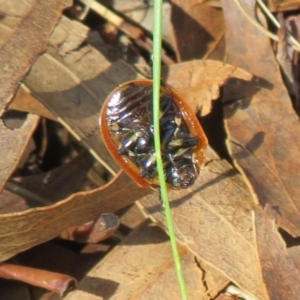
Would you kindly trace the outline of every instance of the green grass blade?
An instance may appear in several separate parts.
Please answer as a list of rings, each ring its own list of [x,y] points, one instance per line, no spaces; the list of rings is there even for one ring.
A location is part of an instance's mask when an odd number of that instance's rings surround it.
[[[173,220],[168,197],[168,193],[164,173],[161,155],[160,134],[160,96],[161,74],[162,29],[162,0],[154,0],[154,13],[153,36],[153,113],[154,135],[155,150],[158,173],[161,190],[161,195],[163,203],[170,240],[172,248],[173,256],[177,274],[182,297],[182,299],[186,300],[188,299],[187,292],[182,269],[181,264],[180,256],[178,251]]]

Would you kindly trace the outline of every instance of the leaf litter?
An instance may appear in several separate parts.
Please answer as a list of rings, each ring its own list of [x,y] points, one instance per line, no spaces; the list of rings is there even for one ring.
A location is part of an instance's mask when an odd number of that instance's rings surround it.
[[[2,213],[0,217],[0,259],[4,266],[11,267],[5,261],[16,255],[15,259],[34,250],[34,246],[44,243],[44,252],[51,254],[51,240],[67,230],[84,230],[83,224],[96,220],[104,213],[117,213],[121,208],[127,223],[116,232],[113,226],[110,234],[122,240],[105,258],[89,259],[90,271],[83,267],[78,254],[74,267],[77,271],[78,289],[68,294],[65,299],[131,299],[180,299],[167,236],[157,225],[165,229],[165,221],[157,193],[137,187],[117,166],[105,149],[98,127],[98,115],[107,94],[120,83],[143,76],[126,62],[122,52],[119,60],[112,61],[88,43],[89,30],[83,24],[63,16],[55,27],[64,4],[58,4],[54,14],[48,14],[39,36],[30,22],[40,18],[40,3],[33,2],[17,8],[12,4],[2,6],[0,59],[9,67],[1,90],[2,112],[9,104],[11,109],[29,112],[28,117],[20,128],[11,131],[1,122],[1,184],[5,188],[0,196]],[[177,63],[164,68],[163,76],[165,81],[175,87],[202,117],[214,114],[216,100],[224,103],[224,122],[227,132],[227,144],[233,166],[209,147],[207,154],[207,162],[196,184],[188,190],[170,192],[177,235],[191,299],[211,299],[229,296],[225,288],[232,283],[242,289],[245,299],[297,299],[299,266],[298,257],[299,246],[287,247],[280,228],[292,236],[299,236],[298,185],[299,157],[298,119],[283,81],[269,39],[248,22],[233,1],[221,0],[222,10],[200,1],[176,1],[171,6],[172,35],[169,41],[174,50]],[[28,168],[29,159],[45,159],[52,135],[40,138],[40,156],[33,156],[30,147],[36,147],[36,132],[43,124],[34,113],[57,121],[62,124],[68,135],[66,145],[75,145],[70,153],[82,153],[82,145],[89,151],[72,160],[70,156],[58,169],[46,171],[40,167]],[[28,208],[34,194],[57,203],[44,207]],[[128,222],[132,217],[132,208],[125,212],[125,208],[137,200],[141,209],[139,218],[134,212],[135,219],[128,235]],[[107,169],[99,168],[104,178],[90,176],[88,170],[92,164],[92,157]],[[132,60],[140,61],[138,45],[127,41],[126,50],[131,49]],[[104,246],[103,242],[94,245],[88,244],[78,252],[92,251],[95,255]],[[254,2],[241,1],[250,16],[254,11]],[[20,43],[26,39],[29,49],[19,57]],[[16,198],[8,183],[18,184],[21,191]],[[24,85],[13,102],[9,103],[24,77]],[[206,11],[207,20],[197,14],[197,10]],[[94,35],[94,44],[104,44]],[[218,15],[220,19],[214,23],[209,20]],[[109,184],[101,185],[118,173]],[[18,15],[21,22],[15,22],[13,15]],[[77,192],[81,185],[88,191]],[[39,266],[33,266],[40,275]],[[226,61],[222,61],[226,50]],[[217,59],[210,62],[207,57]],[[71,9],[69,16],[75,16]],[[197,48],[200,38],[202,45]],[[25,262],[30,265],[31,258]]]

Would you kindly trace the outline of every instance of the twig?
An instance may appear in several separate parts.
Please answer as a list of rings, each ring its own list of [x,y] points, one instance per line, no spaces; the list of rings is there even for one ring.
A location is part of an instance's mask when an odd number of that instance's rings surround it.
[[[0,263],[0,277],[8,279],[21,281],[32,285],[44,288],[62,295],[76,287],[77,283],[76,279],[70,276],[63,274],[42,270],[28,267],[11,264],[7,263]]]

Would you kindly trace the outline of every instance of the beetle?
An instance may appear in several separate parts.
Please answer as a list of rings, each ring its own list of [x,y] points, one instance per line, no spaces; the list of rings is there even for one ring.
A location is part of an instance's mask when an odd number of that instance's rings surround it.
[[[152,109],[152,80],[141,79],[127,82],[120,85],[108,95],[100,113],[100,128],[104,142],[113,157],[121,167],[139,186],[146,187],[159,188],[159,183],[156,165],[156,158],[154,148],[153,118]],[[192,109],[176,91],[170,86],[162,85],[160,89],[160,128],[162,157],[165,176],[168,188],[177,189],[184,189],[190,187],[196,180],[205,161],[205,151],[208,142],[204,132]]]

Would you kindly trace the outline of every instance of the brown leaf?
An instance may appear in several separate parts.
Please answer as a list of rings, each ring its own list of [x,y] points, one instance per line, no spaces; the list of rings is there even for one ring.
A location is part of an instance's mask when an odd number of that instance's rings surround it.
[[[49,119],[56,120],[56,117],[44,106],[36,99],[29,93],[23,85],[21,85],[11,103],[9,104],[8,109],[16,110],[20,111],[27,112],[41,116]]]
[[[272,0],[268,2],[268,6],[271,11],[276,12],[280,11],[282,12],[292,10],[296,10],[300,8],[300,4],[299,0],[282,0],[280,1]]]
[[[225,27],[222,11],[198,0],[172,0],[172,13],[171,18],[173,29],[173,34],[174,46],[177,56],[178,61],[183,61],[201,58],[205,55],[214,42],[224,35],[224,25]],[[224,42],[219,44],[219,49],[214,49],[215,53],[211,58],[222,60],[225,52]]]
[[[208,148],[207,155],[209,163],[203,169],[197,182],[190,189],[171,192],[169,198],[172,202],[172,210],[176,231],[177,239],[188,247],[190,251],[225,275],[232,281],[259,299],[265,299],[265,296],[255,249],[255,242],[253,237],[251,209],[256,209],[251,195],[241,176],[226,162],[218,159],[212,150]],[[165,220],[162,209],[154,195],[149,195],[140,201],[151,215],[165,227]]]
[[[62,18],[50,39],[50,46],[48,52],[40,57],[35,64],[25,82],[31,90],[34,96],[46,106],[70,132],[86,146],[95,157],[114,175],[119,168],[111,157],[102,141],[99,137],[100,133],[99,126],[99,116],[102,105],[106,97],[116,86],[125,81],[136,78],[136,73],[127,65],[120,61],[112,64],[100,53],[90,46],[83,46],[78,48],[79,44],[85,42],[86,28],[81,24]]]
[[[264,211],[255,213],[255,230],[258,254],[261,266],[263,279],[270,299],[274,300],[278,299],[293,300],[299,298],[300,282],[299,284],[300,271],[293,259],[282,238],[276,228],[280,222],[280,217],[271,206],[267,204]],[[294,248],[297,253],[297,257],[299,257],[299,246]]]
[[[1,42],[0,55],[0,63],[2,70],[0,77],[0,114],[2,115],[6,104],[10,101],[20,82],[40,53],[46,50],[47,40],[61,13],[62,9],[67,6],[67,2],[58,1],[49,3],[49,1],[36,1],[28,10],[25,18],[20,21],[17,27],[11,34],[6,36]],[[18,163],[31,135],[37,124],[38,120],[37,116],[29,116],[22,127],[13,131],[5,127],[3,123],[0,124],[0,144],[1,154],[0,191],[2,189],[11,174]],[[49,14],[43,16],[42,12],[49,9]],[[3,9],[9,5],[0,6]],[[13,55],[14,59],[11,59]]]
[[[133,229],[134,229],[137,227],[147,219],[147,217],[141,210],[139,202],[136,202],[135,204],[126,209],[126,211],[120,218],[120,222],[128,228]]]
[[[299,253],[300,249],[299,244],[298,242],[296,246],[295,245],[286,249],[288,253],[289,257],[291,257],[292,258],[296,268],[297,268],[298,271],[300,271],[300,257]]]
[[[72,292],[65,297],[66,300],[80,300],[84,299],[93,300],[103,300],[103,298],[102,296],[98,296],[93,293],[91,293],[85,290],[91,290],[93,289],[93,287],[98,283],[94,283],[93,280],[89,280],[92,281],[86,285],[88,286],[84,288],[86,289],[84,290],[77,290],[74,292]]]
[[[7,181],[22,158],[22,155],[28,143],[30,138],[38,123],[39,117],[32,115],[28,115],[26,120],[22,127],[17,129],[12,130],[8,128],[4,125],[2,121],[0,123],[0,152],[1,150],[0,163],[1,166],[0,171],[0,191],[2,190]]]
[[[22,251],[49,240],[57,236],[64,230],[69,227],[86,223],[94,219],[102,213],[114,212],[130,204],[151,191],[137,187],[135,183],[130,180],[127,175],[120,173],[112,182],[105,186],[91,191],[74,194],[70,197],[52,206],[31,209],[24,212],[7,214],[0,215],[0,261],[3,261]]]
[[[5,105],[10,101],[18,86],[20,81],[23,79],[31,66],[40,54],[46,50],[48,38],[59,18],[63,9],[70,5],[71,1],[50,1],[43,0],[33,2],[25,18],[23,18],[9,38],[0,49],[0,65],[2,66],[2,70],[0,80],[0,89],[1,93],[0,100],[0,116],[3,113]],[[13,55],[14,59],[11,59]]]
[[[0,193],[0,210],[1,214],[2,214],[26,210],[28,207],[28,206],[24,199],[21,197],[5,189]]]
[[[288,94],[282,82],[280,71],[271,48],[269,39],[248,22],[232,1],[223,0],[223,6],[228,29],[227,40],[228,62],[243,68],[256,76],[256,82],[261,88],[252,99],[243,99],[231,105],[227,105],[224,110],[228,132],[228,143],[237,167],[245,176],[254,198],[262,204],[270,203],[272,206],[276,206],[284,218],[284,229],[293,235],[300,235],[300,204],[299,200],[300,164],[299,158],[300,154],[300,135],[299,120],[294,111]],[[255,1],[242,1],[245,8],[250,15],[254,16]],[[252,50],[255,44],[255,51]]]
[[[83,152],[77,156],[67,163],[63,164],[63,165],[48,172],[36,175],[21,177],[23,178],[13,178],[14,182],[18,182],[18,186],[30,191],[30,192],[42,197],[49,202],[49,204],[56,202],[70,196],[73,192],[78,192],[80,186],[87,175],[87,172],[92,165],[93,164],[93,160],[89,153]]]
[[[223,294],[221,294],[214,300],[239,300],[239,297],[238,296],[230,295],[226,295],[222,293]]]
[[[105,257],[98,265],[93,268],[79,284],[79,289],[69,294],[66,298],[71,300],[82,299],[82,294],[80,290],[84,290],[89,295],[95,295],[107,299],[175,299],[181,299],[177,278],[171,253],[171,247],[167,236],[161,229],[156,226],[151,226],[148,220],[125,238],[123,242]],[[186,283],[188,288],[190,299],[209,299],[217,293],[217,288],[223,288],[227,281],[221,276],[212,275],[208,267],[205,275],[198,266],[193,257],[182,244],[179,248],[182,260],[183,270],[186,275]],[[209,284],[215,280],[214,285],[215,290],[208,289],[202,279],[211,276]]]
[[[219,89],[229,78],[237,78],[249,81],[253,77],[248,73],[243,70],[227,64],[217,61],[205,60],[203,61],[191,61],[170,66],[168,68],[164,68],[163,73],[163,77],[167,82],[167,83],[176,88],[183,97],[192,107],[196,111],[201,109],[201,115],[205,115],[209,113],[211,109],[211,102],[219,97]]]

